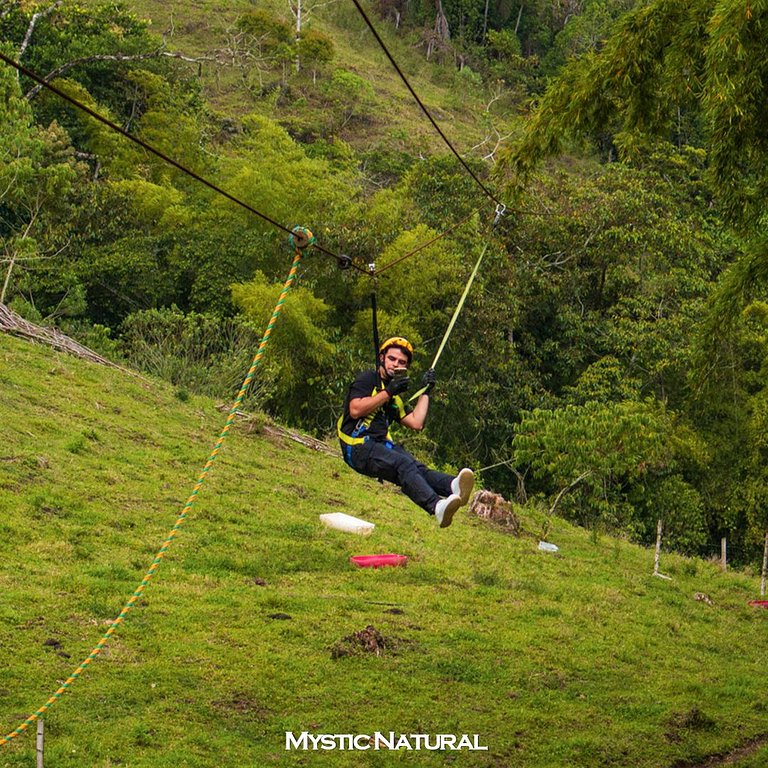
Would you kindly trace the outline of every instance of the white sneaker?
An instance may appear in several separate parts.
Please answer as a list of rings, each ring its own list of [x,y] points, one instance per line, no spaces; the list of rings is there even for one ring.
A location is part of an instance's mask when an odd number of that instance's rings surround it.
[[[445,528],[451,525],[452,520],[455,513],[463,504],[460,496],[456,494],[452,495],[439,501],[435,507],[435,516],[441,528]]]
[[[463,468],[455,478],[451,481],[451,489],[453,495],[460,495],[462,506],[468,504],[474,485],[474,472],[468,468]]]

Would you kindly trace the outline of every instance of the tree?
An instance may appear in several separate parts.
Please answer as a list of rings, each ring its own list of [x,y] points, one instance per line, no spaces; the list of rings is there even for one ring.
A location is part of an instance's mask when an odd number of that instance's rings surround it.
[[[323,65],[330,63],[334,56],[334,47],[332,39],[321,33],[311,29],[306,31],[297,44],[298,50],[298,56],[303,62],[305,67],[310,68],[313,74],[313,83],[316,82],[317,73]]]
[[[208,313],[184,313],[174,306],[159,309],[145,310],[132,313],[122,323],[120,329],[120,348],[124,357],[135,368],[170,381],[177,387],[215,397],[231,397],[239,390],[244,374],[248,370],[260,340],[258,330],[243,316],[224,319],[217,315]],[[260,395],[266,391],[260,380],[255,386]]]
[[[23,293],[28,300],[41,299],[41,309],[53,309],[62,303],[75,287],[68,270],[50,280],[48,286],[53,304],[43,301],[35,283],[34,274],[46,271],[43,262],[67,248],[69,234],[68,227],[76,197],[75,186],[84,169],[77,164],[66,134],[54,123],[46,130],[33,125],[31,109],[21,95],[17,78],[10,68],[3,66],[0,70],[0,170],[0,241],[3,251],[3,272],[0,278],[0,304],[9,301],[12,296]]]
[[[658,514],[675,510],[678,534],[691,548],[703,542],[705,530],[702,501],[695,489],[686,481],[680,470],[688,462],[702,462],[706,455],[702,443],[659,404],[626,401],[607,404],[594,402],[547,411],[535,410],[524,415],[514,438],[515,455],[518,465],[529,464],[534,475],[544,481],[553,499],[567,514],[581,524],[623,531],[646,543],[650,541]]]
[[[711,510],[709,525],[714,538],[726,535],[737,546],[759,545],[768,529],[768,476],[765,469],[768,452],[765,429],[768,424],[768,389],[765,382],[768,369],[768,304],[763,300],[754,300],[717,333],[717,342],[702,348],[699,335],[698,355],[706,359],[695,366],[696,375],[692,377],[693,393],[689,417],[710,445],[711,456],[708,471],[699,484]],[[699,375],[706,366],[706,375]],[[717,354],[710,358],[712,348]]]
[[[605,403],[660,398],[672,412],[687,415],[690,371],[694,354],[690,329],[700,320],[706,297],[733,247],[710,208],[711,197],[702,181],[703,152],[659,146],[642,168],[582,162],[565,169],[542,171],[519,207],[547,215],[507,214],[491,236],[492,246],[441,362],[440,405],[430,423],[445,461],[461,455],[485,466],[510,460],[513,431],[523,411],[561,408],[595,401]],[[434,161],[416,165],[418,184],[408,184],[424,215],[435,216],[435,223],[458,217],[467,200],[453,199],[454,186],[443,182],[452,177]],[[505,465],[485,474],[495,488],[515,494],[518,480]],[[532,491],[541,487],[527,470]],[[467,260],[473,246],[461,240]],[[454,396],[453,376],[462,394]],[[526,466],[514,465],[519,474],[526,474]],[[704,512],[714,514],[708,497]],[[698,484],[705,473],[694,476]]]
[[[264,90],[264,73],[277,64],[283,68],[283,81],[287,76],[288,63],[296,57],[296,43],[295,36],[289,24],[260,9],[243,14],[238,19],[225,51],[227,62],[240,67],[243,78],[248,83],[254,76],[254,71],[258,77],[259,89]]]
[[[765,57],[761,53],[768,43],[768,6],[725,0],[656,0],[627,13],[617,24],[601,50],[589,52],[566,67],[546,91],[527,126],[523,140],[509,153],[504,165],[521,183],[542,158],[561,152],[566,139],[598,138],[607,133],[622,156],[632,157],[644,148],[639,136],[651,136],[687,143],[699,137],[678,135],[682,113],[694,113],[701,122],[702,144],[707,151],[711,183],[729,219],[754,231],[765,213],[768,184],[768,150],[763,105],[768,97]]]
[[[709,194],[731,228],[730,243],[724,238],[723,256],[733,261],[710,296],[708,311],[701,310],[689,325],[696,334],[695,355],[690,355],[693,391],[699,395],[687,403],[691,419],[711,443],[712,467],[700,483],[708,508],[711,532],[739,529],[746,506],[738,488],[763,485],[759,472],[744,459],[749,438],[749,411],[756,404],[742,394],[742,376],[735,373],[750,366],[748,349],[739,343],[742,310],[764,294],[768,279],[768,241],[763,234],[768,186],[768,144],[763,106],[768,96],[768,69],[762,52],[768,42],[768,6],[729,0],[656,0],[621,17],[603,46],[570,63],[552,83],[540,101],[521,141],[498,164],[518,190],[533,180],[536,166],[546,157],[586,144],[606,162],[617,157],[641,166],[658,146],[695,146],[703,152]]]
[[[338,68],[333,74],[330,81],[326,85],[324,91],[325,98],[333,115],[334,124],[331,132],[337,132],[341,130],[352,120],[364,120],[372,116],[376,101],[376,96],[373,88],[369,82],[352,72]]]
[[[482,199],[478,199],[477,185],[453,156],[444,155],[425,159],[415,163],[405,176],[403,182],[408,194],[420,210],[420,214],[426,224],[440,230],[444,229],[447,221],[454,223],[468,215],[478,204],[482,204]],[[481,175],[484,164],[476,160],[469,163],[474,163],[476,174]]]
[[[313,13],[320,7],[336,2],[336,0],[326,0],[326,2],[316,2],[309,4],[304,0],[288,0],[289,9],[295,20],[295,39],[297,44],[301,41],[305,25],[308,21],[311,14]],[[299,52],[295,60],[297,73],[301,70],[301,51],[299,47]]]
[[[435,0],[435,21],[433,33],[433,40],[427,50],[427,58],[429,59],[432,50],[436,47],[447,46],[450,40],[450,32],[448,22],[442,4],[442,0]]]
[[[259,371],[259,377],[265,377],[268,395],[264,404],[267,408],[293,423],[315,431],[326,429],[334,405],[340,398],[343,378],[333,365],[335,359],[333,346],[327,341],[329,334],[328,324],[329,307],[305,287],[298,286],[293,288],[283,307],[279,320],[270,339],[270,351]],[[263,274],[257,273],[251,281],[233,286],[233,299],[247,317],[263,330],[267,327],[271,311],[280,294],[281,285],[269,283]]]

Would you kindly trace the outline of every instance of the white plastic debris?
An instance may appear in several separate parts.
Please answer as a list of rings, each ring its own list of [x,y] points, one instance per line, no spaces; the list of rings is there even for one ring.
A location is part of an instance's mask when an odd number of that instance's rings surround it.
[[[559,550],[558,546],[548,542],[540,541],[538,545],[538,549],[547,552],[558,552]]]
[[[365,536],[370,535],[375,527],[375,524],[363,520],[344,513],[328,513],[319,516],[321,521],[327,526],[341,531]]]

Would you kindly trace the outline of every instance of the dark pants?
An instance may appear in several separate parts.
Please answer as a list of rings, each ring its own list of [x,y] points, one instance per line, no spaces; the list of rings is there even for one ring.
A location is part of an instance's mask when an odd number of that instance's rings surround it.
[[[351,466],[359,473],[397,484],[411,500],[429,513],[434,515],[434,509],[439,499],[450,495],[453,476],[445,473],[430,469],[418,461],[407,451],[399,445],[368,440],[367,442],[353,446],[351,452]]]

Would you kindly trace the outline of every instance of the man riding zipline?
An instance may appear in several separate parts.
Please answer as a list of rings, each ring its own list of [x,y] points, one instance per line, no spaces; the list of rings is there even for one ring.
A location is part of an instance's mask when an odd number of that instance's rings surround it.
[[[402,398],[410,383],[407,372],[413,356],[413,345],[403,337],[391,337],[379,347],[378,369],[361,372],[349,388],[338,430],[344,460],[353,469],[361,474],[397,484],[410,499],[436,518],[441,528],[449,527],[457,509],[467,504],[474,485],[474,472],[466,467],[455,476],[427,468],[401,446],[393,442],[389,428],[394,421],[419,432],[425,425],[431,393],[436,379],[433,367],[425,373],[423,379],[424,388],[413,409]]]

